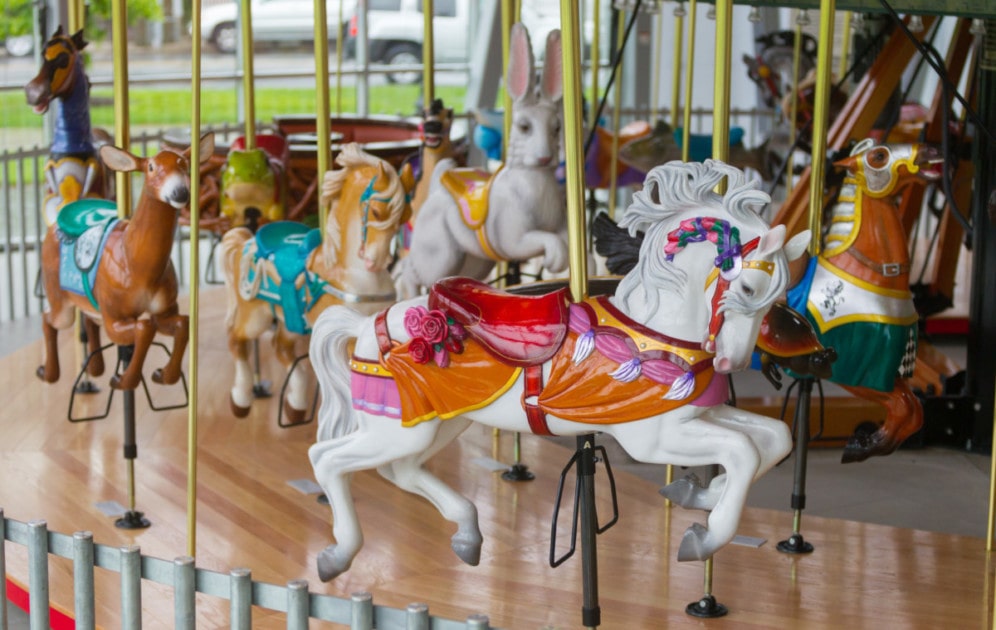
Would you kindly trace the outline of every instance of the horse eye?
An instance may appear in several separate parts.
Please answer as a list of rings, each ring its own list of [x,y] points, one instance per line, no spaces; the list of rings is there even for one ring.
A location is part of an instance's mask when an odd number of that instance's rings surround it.
[[[743,292],[747,297],[751,297],[755,294],[755,290],[749,285],[743,282],[742,287]]]
[[[531,127],[530,123],[526,122],[522,122],[518,124],[518,126],[519,130],[523,133],[528,133],[531,131]]]

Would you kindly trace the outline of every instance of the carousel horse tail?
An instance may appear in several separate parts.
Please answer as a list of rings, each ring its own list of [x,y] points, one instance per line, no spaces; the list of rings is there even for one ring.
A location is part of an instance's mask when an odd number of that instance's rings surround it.
[[[316,443],[336,438],[352,433],[356,428],[352,405],[350,359],[348,347],[349,341],[357,337],[366,317],[350,308],[336,305],[329,308],[318,318],[313,327],[309,350],[311,362],[322,392]]]
[[[239,301],[239,278],[240,274],[239,261],[246,242],[253,238],[253,234],[247,228],[239,227],[226,232],[220,244],[221,250],[221,259],[223,266],[223,274],[227,297],[226,325],[229,329],[234,325]]]

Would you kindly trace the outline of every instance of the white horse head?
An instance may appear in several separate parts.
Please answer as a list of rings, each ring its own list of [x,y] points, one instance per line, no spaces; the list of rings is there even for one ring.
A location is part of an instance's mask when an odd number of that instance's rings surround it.
[[[656,330],[676,331],[681,338],[701,343],[703,349],[715,353],[714,368],[724,373],[742,369],[748,365],[763,316],[785,289],[788,279],[787,262],[801,255],[810,237],[807,230],[785,243],[785,227],[770,228],[756,212],[771,200],[760,188],[760,180],[748,179],[742,171],[719,161],[707,160],[703,163],[672,162],[652,169],[620,223],[632,233],[646,232],[638,265],[620,282],[614,301],[628,316]],[[723,196],[713,191],[726,178],[728,190]],[[688,244],[704,243],[693,248],[684,249]]]

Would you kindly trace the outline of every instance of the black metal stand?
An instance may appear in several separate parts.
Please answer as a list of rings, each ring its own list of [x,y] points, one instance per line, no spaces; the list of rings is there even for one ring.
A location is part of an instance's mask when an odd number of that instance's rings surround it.
[[[791,505],[794,511],[793,532],[789,538],[778,543],[776,548],[783,553],[798,554],[808,554],[814,551],[813,545],[805,541],[800,531],[802,511],[805,507],[805,493],[808,447],[810,436],[810,402],[814,378],[803,378],[798,380],[799,389],[794,418],[795,444],[795,461],[793,491],[791,499]]]
[[[558,567],[575,553],[579,520],[581,531],[583,587],[582,623],[585,628],[597,628],[600,624],[600,607],[598,601],[597,549],[596,536],[607,530],[618,521],[618,505],[614,479],[604,447],[595,446],[593,434],[577,436],[577,450],[563,470],[560,478],[551,531],[550,566]],[[577,472],[570,549],[560,558],[556,557],[557,520],[567,473],[575,462]],[[595,503],[594,473],[597,460],[596,453],[601,455],[609,479],[613,511],[613,518],[605,525],[599,528]]]
[[[700,618],[718,618],[728,614],[728,607],[718,602],[712,592],[714,559],[710,557],[703,562],[703,595],[699,600],[689,603],[686,607],[686,614]],[[713,478],[717,477],[719,470],[719,465],[713,464],[708,467],[702,484],[707,487]],[[732,380],[730,380],[731,402],[728,404],[735,405],[735,396],[732,392]]]
[[[531,481],[535,479],[535,475],[529,471],[527,466],[521,462],[521,433],[515,432],[513,436],[513,465],[507,470],[503,472],[501,476],[503,480],[515,482]]]
[[[135,393],[133,388],[122,392],[124,424],[123,454],[126,461],[128,470],[129,502],[128,509],[124,515],[115,521],[115,527],[126,529],[139,529],[148,527],[152,524],[144,517],[143,513],[135,510],[135,492],[134,461],[137,457],[137,447],[135,433]],[[118,346],[118,361],[126,370],[133,354],[134,346]]]
[[[286,393],[291,376],[301,362],[310,356],[306,354],[296,357],[286,375],[281,389],[278,407],[278,427],[283,428],[296,427],[311,423],[315,418],[318,400],[319,390],[316,388],[313,398],[310,412],[303,420],[296,422],[284,422],[284,408],[286,400]]]
[[[74,386],[74,393],[83,394],[91,394],[98,393],[100,389],[89,377],[86,369],[81,369],[80,376]],[[89,346],[86,326],[82,319],[84,316],[80,314],[76,316],[79,328],[79,342],[84,350],[84,353]],[[84,360],[84,365],[88,364],[91,358],[88,354]]]

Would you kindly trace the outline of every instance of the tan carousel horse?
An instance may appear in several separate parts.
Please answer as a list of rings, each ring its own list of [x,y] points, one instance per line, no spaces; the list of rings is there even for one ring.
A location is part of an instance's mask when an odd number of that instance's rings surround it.
[[[180,209],[190,201],[189,149],[182,154],[167,149],[151,158],[140,158],[109,144],[100,149],[101,160],[112,170],[123,172],[142,171],[145,175],[141,196],[130,220],[117,220],[115,203],[104,200],[83,199],[65,206],[47,233],[42,246],[42,274],[49,307],[42,317],[47,358],[36,374],[49,383],[57,381],[60,375],[57,341],[57,331],[73,325],[75,307],[83,312],[92,353],[100,345],[95,322],[101,320],[112,343],[135,348],[124,374],[112,376],[111,386],[120,389],[133,389],[141,382],[144,359],[157,331],[175,338],[170,362],[151,376],[156,383],[175,384],[181,376],[181,363],[188,337],[188,317],[179,313],[177,302],[177,276],[170,257]],[[213,133],[200,138],[200,155],[204,161],[212,154],[214,143]],[[93,376],[103,372],[103,363],[98,352],[88,366]]]
[[[400,174],[387,162],[362,151],[357,143],[346,144],[335,160],[341,169],[326,172],[322,186],[322,204],[332,203],[324,235],[301,224],[287,221],[264,224],[254,236],[245,226],[227,231],[220,245],[228,300],[226,323],[230,350],[236,362],[235,380],[230,393],[231,410],[238,418],[248,415],[252,401],[252,371],[249,364],[250,342],[262,335],[277,320],[274,343],[278,360],[288,370],[296,358],[295,341],[311,332],[311,326],[320,313],[333,304],[347,304],[363,311],[374,312],[396,301],[393,283],[387,268],[392,259],[391,242],[411,211],[408,198],[415,185],[410,167],[403,168]],[[303,421],[306,408],[306,384],[300,370],[289,373],[285,411],[291,423]]]

